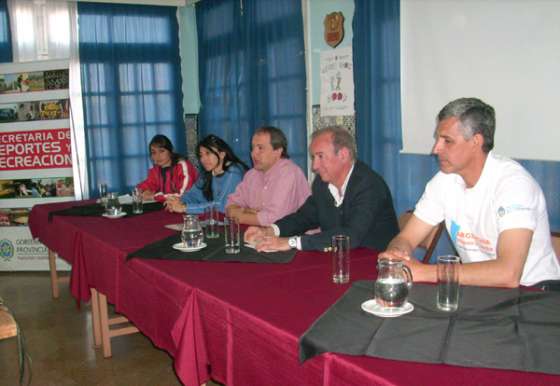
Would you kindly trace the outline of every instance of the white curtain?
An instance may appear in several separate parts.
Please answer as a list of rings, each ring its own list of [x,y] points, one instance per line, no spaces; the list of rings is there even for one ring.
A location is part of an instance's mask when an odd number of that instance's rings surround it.
[[[70,9],[76,5],[67,1],[45,0],[8,0],[9,11],[12,34],[13,56],[14,63],[40,60],[65,59],[70,58]]]
[[[75,196],[77,200],[88,197],[88,193],[85,181],[87,181],[87,165],[85,160],[86,154],[81,88],[77,25],[77,4],[73,1],[43,0],[8,0],[12,37],[13,57],[14,63],[44,60],[68,60],[69,76],[70,116],[72,155]]]
[[[72,155],[74,182],[75,196],[78,200],[90,197],[87,185],[87,168],[85,134],[82,95],[78,37],[77,6],[77,2],[68,2],[68,8],[70,25],[69,38],[70,51],[69,66],[69,91],[71,108],[70,113],[72,136]]]

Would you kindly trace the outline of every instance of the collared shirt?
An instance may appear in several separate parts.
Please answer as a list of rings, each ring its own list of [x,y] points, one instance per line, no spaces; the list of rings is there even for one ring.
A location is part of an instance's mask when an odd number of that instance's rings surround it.
[[[335,201],[335,206],[338,207],[342,204],[348,183],[351,175],[354,168],[354,163],[353,163],[351,168],[347,175],[343,184],[340,190],[334,185],[331,183],[329,183],[328,188]]]
[[[296,211],[305,201],[311,193],[307,180],[301,169],[292,161],[288,159],[280,159],[266,173],[253,168],[246,173],[242,181],[237,187],[234,193],[229,195],[227,205],[235,204],[241,207],[254,209],[258,211],[257,216],[260,224],[264,226],[269,225],[281,218]]]

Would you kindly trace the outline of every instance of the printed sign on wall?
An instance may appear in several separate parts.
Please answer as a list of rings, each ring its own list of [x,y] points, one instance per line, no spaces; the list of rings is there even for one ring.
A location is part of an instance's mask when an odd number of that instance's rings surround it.
[[[8,271],[23,270],[27,271],[34,270],[45,270],[48,266],[48,249],[38,241],[33,239],[31,235],[28,227],[21,226],[15,227],[3,227],[0,239],[0,271]],[[64,261],[57,259],[57,270],[69,270],[70,266]]]
[[[71,155],[70,128],[58,128],[56,129],[50,129],[0,133],[0,171],[31,169],[72,168]]]
[[[321,51],[321,116],[333,116],[354,115],[354,94],[353,71],[352,47],[339,48],[339,49],[325,51]]]

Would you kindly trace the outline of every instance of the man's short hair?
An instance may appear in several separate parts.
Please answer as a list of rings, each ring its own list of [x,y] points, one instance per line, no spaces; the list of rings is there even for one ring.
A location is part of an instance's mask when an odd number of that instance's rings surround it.
[[[495,121],[495,111],[493,107],[476,98],[459,98],[447,104],[439,113],[437,118],[439,122],[451,117],[455,117],[459,119],[463,128],[462,132],[464,139],[470,139],[476,134],[481,134],[484,140],[482,150],[486,153],[493,149],[494,145]]]
[[[286,137],[282,131],[278,128],[271,126],[265,126],[255,129],[254,135],[267,133],[270,137],[270,141],[271,145],[274,150],[282,148],[282,153],[281,157],[286,159],[290,157],[289,156],[287,148],[288,146]]]
[[[348,149],[350,153],[352,160],[356,160],[357,156],[357,149],[355,140],[350,131],[344,128],[336,126],[319,129],[312,133],[312,137],[311,140],[313,140],[319,136],[326,133],[330,133],[335,153],[336,155],[340,149],[344,147]]]

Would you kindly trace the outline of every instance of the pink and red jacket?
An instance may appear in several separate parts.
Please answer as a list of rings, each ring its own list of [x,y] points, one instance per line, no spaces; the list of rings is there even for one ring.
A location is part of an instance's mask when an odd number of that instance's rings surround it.
[[[195,167],[187,160],[179,160],[176,164],[166,168],[162,168],[159,166],[154,166],[149,170],[147,178],[136,186],[142,191],[149,190],[155,192],[154,199],[162,203],[169,196],[175,196],[179,197],[189,190],[196,181],[198,173]]]

